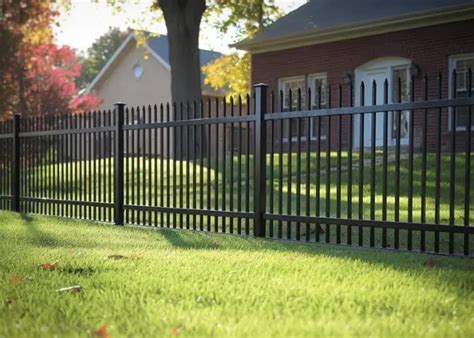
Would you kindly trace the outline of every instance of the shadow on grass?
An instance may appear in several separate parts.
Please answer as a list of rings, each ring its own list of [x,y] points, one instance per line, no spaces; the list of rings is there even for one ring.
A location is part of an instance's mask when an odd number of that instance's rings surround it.
[[[435,256],[426,254],[403,252],[392,252],[367,248],[354,247],[313,243],[302,243],[268,239],[255,239],[251,237],[241,237],[237,235],[195,232],[187,230],[159,229],[159,232],[168,243],[174,247],[187,250],[230,250],[254,252],[273,251],[280,253],[298,253],[310,256],[320,256],[338,258],[354,261],[360,261],[392,268],[398,270],[408,270],[425,268],[434,271],[438,270],[453,271],[468,271],[468,266],[474,267],[474,260],[468,258]],[[428,260],[432,266],[426,266]]]
[[[23,213],[19,213],[21,220],[22,218],[23,224],[27,230],[27,237],[31,244],[38,247],[58,248],[59,247],[78,247],[78,241],[72,241],[59,238],[56,236],[49,234],[41,229],[41,227],[35,222],[35,218],[29,214]],[[88,247],[91,248],[95,246],[91,243],[87,244],[81,241],[80,246],[86,248]]]
[[[99,224],[90,222],[87,226],[94,227],[108,227],[122,231],[129,231],[131,235],[149,229],[159,235],[155,239],[159,241],[165,240],[172,247],[187,250],[211,250],[251,252],[269,252],[273,251],[279,254],[292,254],[296,253],[311,256],[342,259],[354,262],[358,261],[402,271],[406,271],[426,269],[433,276],[443,279],[451,272],[465,272],[474,271],[474,260],[467,258],[433,256],[424,254],[401,252],[390,252],[364,248],[301,242],[289,242],[269,239],[265,240],[255,239],[251,237],[218,233],[210,233],[188,230],[159,228],[143,226],[130,226],[120,229],[112,225]],[[35,246],[53,248],[65,247],[70,248],[93,248],[105,244],[93,241],[84,242],[80,239],[65,240],[41,230],[36,218],[22,213],[20,216],[27,231],[27,237]],[[62,220],[62,223],[69,223],[73,225],[76,221]],[[432,266],[426,266],[427,261],[433,262]],[[151,235],[151,241],[155,235]],[[83,220],[82,224],[88,222]],[[52,222],[56,218],[51,218]]]

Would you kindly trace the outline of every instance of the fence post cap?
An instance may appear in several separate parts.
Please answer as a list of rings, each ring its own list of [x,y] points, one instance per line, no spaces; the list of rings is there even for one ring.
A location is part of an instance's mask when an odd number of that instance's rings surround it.
[[[124,106],[127,104],[122,102],[117,102],[113,104],[115,105],[113,106]]]
[[[269,85],[264,83],[260,83],[253,85],[253,87],[269,87]]]

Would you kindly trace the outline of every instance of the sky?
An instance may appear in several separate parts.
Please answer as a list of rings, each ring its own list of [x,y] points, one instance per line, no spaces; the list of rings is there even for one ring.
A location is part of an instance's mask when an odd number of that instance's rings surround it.
[[[164,22],[156,23],[152,23],[151,17],[147,10],[152,0],[146,0],[141,1],[135,0],[122,0],[124,11],[120,13],[113,13],[113,9],[107,5],[107,1],[97,0],[73,0],[70,9],[66,11],[62,10],[58,20],[59,26],[54,28],[55,38],[56,42],[61,45],[68,45],[80,51],[84,51],[100,36],[107,32],[110,27],[118,27],[125,30],[129,27],[134,28],[142,28],[154,32],[162,34],[166,34],[166,28]],[[205,27],[201,30],[200,43],[200,47],[225,53],[230,51],[228,44],[234,42],[230,36],[224,36],[212,29]],[[307,0],[275,0],[276,4],[281,7],[286,14],[307,2]],[[129,18],[134,18],[140,22],[139,26]]]

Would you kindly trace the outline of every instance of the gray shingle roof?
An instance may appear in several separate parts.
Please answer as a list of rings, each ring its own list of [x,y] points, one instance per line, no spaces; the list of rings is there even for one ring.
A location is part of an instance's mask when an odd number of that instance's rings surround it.
[[[267,27],[261,32],[257,34],[250,40],[245,40],[236,44],[238,48],[240,44],[244,45],[246,42],[257,43],[298,34],[313,33],[330,29],[335,29],[339,27],[354,25],[391,18],[413,15],[419,13],[433,11],[455,6],[468,5],[474,5],[474,0],[312,0],[309,2],[283,17]]]
[[[168,37],[165,35],[160,35],[157,37],[151,37],[147,39],[148,46],[156,53],[165,61],[169,64],[169,54]],[[201,66],[205,65],[222,55],[222,54],[218,52],[200,49],[200,62]]]

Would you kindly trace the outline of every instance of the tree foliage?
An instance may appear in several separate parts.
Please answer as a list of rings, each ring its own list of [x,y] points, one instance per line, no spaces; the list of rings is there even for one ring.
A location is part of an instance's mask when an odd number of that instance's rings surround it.
[[[95,109],[100,102],[100,98],[90,95],[78,96],[75,81],[80,75],[81,66],[75,54],[74,50],[67,46],[58,47],[54,44],[43,44],[39,45],[31,45],[29,49],[30,53],[29,62],[25,76],[25,97],[26,109],[29,115],[54,114],[64,114]]]
[[[250,55],[247,53],[241,56],[237,52],[229,55],[223,55],[212,62],[202,67],[205,75],[204,82],[212,87],[216,89],[224,89],[227,93],[228,96],[236,96],[240,95],[244,96],[248,92],[249,88],[250,64]]]
[[[15,113],[21,113],[25,115],[35,115],[47,113],[66,113],[83,108],[89,108],[97,105],[97,98],[89,97],[77,97],[77,92],[74,81],[79,74],[80,68],[73,50],[67,47],[59,48],[53,44],[53,36],[51,28],[58,13],[54,8],[60,5],[67,5],[68,1],[41,0],[7,0],[1,2],[0,29],[0,119],[8,117]]]
[[[91,82],[123,42],[128,33],[122,31],[118,28],[114,28],[110,27],[108,32],[101,36],[88,48],[86,53],[79,56],[80,62],[82,66],[80,77],[77,78],[76,82],[79,88],[84,88]]]
[[[205,16],[206,20],[215,28],[223,33],[227,33],[230,29],[234,30],[235,34],[234,38],[239,39],[251,36],[261,29],[265,26],[271,23],[282,14],[281,10],[275,4],[275,0],[209,0],[208,10]]]
[[[11,115],[15,110],[22,109],[24,104],[23,100],[21,99],[24,88],[24,73],[27,63],[24,55],[27,51],[25,46],[34,44],[49,43],[52,41],[52,33],[50,25],[57,13],[51,9],[50,0],[41,1],[33,0],[23,0],[19,1],[1,1],[0,11],[0,117]]]
[[[213,5],[209,10],[207,14],[208,17],[217,15],[218,19],[213,21],[213,26],[222,33],[226,33],[232,28],[234,32],[234,39],[238,40],[252,36],[264,27],[280,17],[282,13],[273,0],[214,0]],[[250,55],[247,53],[234,53],[230,55],[224,55],[216,59],[211,63],[203,67],[203,71],[205,75],[205,83],[218,90],[223,89],[227,90],[229,95],[233,96],[244,95],[249,92],[251,74]]]

